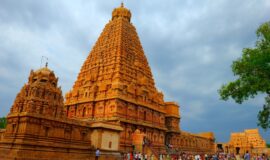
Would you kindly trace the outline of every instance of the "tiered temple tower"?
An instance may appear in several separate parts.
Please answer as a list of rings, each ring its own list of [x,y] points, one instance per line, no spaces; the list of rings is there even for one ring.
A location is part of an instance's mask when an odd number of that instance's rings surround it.
[[[146,134],[148,139],[152,141],[155,146],[164,146],[165,142],[165,134],[168,129],[165,124],[166,120],[166,112],[176,111],[168,115],[167,123],[170,123],[170,129],[174,132],[179,132],[179,106],[175,103],[164,103],[163,94],[156,89],[151,71],[135,28],[131,22],[131,12],[122,5],[118,8],[114,9],[112,13],[112,18],[104,29],[82,67],[75,83],[71,91],[66,94],[66,105],[67,116],[71,118],[82,119],[89,121],[93,120],[108,121],[120,121],[124,130],[121,134],[121,149],[131,148],[132,133],[137,129],[139,129]]]
[[[60,87],[57,87],[58,79],[55,75],[53,71],[49,70],[46,66],[36,71],[31,70],[29,78],[28,83],[24,85],[20,92],[18,93],[13,105],[12,106],[9,115],[20,113],[26,113],[36,115],[40,115],[52,117],[61,118],[66,116],[64,113],[62,92]]]
[[[57,84],[58,80],[53,71],[47,68],[47,66],[35,71],[31,70],[28,82],[24,85],[19,93],[18,93],[7,117],[7,126],[5,130],[0,130],[0,159],[6,160],[15,159],[23,159],[27,160],[34,159],[50,160],[53,159],[57,160],[70,159],[74,160],[79,159],[94,159],[95,154],[94,152],[96,148],[102,149],[101,159],[107,159],[109,154],[111,159],[116,159],[120,157],[119,150],[119,132],[123,130],[120,125],[116,123],[88,122],[67,118],[64,108],[64,101],[61,89]]]

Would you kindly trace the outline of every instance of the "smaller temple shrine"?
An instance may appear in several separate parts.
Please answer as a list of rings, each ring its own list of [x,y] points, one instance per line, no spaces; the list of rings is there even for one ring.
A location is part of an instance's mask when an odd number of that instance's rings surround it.
[[[53,72],[47,66],[36,71],[31,70],[28,83],[24,85],[19,93],[18,93],[7,117],[7,125],[6,129],[0,131],[0,159],[8,160],[9,159],[85,159],[94,158],[96,148],[102,149],[104,160],[108,156],[112,159],[120,157],[119,151],[119,132],[122,131],[122,127],[118,123],[102,122],[86,122],[73,119],[68,119],[64,110],[64,102],[61,89],[58,85],[58,79]]]
[[[267,148],[265,140],[262,138],[260,134],[258,129],[247,129],[243,131],[245,132],[235,132],[231,133],[230,139],[228,143],[217,144],[217,150],[220,151],[227,153],[231,153],[237,155],[243,155],[247,152],[251,153],[250,154],[255,156],[264,154],[268,154],[270,153],[268,148]]]
[[[263,153],[267,152],[266,148],[267,149],[265,140],[260,136],[259,131],[258,129],[246,129],[248,130],[244,130],[244,132],[235,133],[231,133],[230,141],[228,143],[228,148],[230,153],[240,154],[244,154],[247,150],[248,151],[252,154],[256,154],[260,155]]]

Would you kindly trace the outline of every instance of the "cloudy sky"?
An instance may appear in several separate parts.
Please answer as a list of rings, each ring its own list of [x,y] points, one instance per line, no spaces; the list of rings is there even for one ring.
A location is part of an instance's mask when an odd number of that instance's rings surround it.
[[[136,26],[139,36],[153,73],[157,88],[163,92],[166,100],[179,102],[181,109],[181,126],[183,130],[196,133],[206,131],[214,131],[217,141],[222,142],[228,141],[231,132],[239,132],[245,129],[257,127],[257,114],[264,102],[263,94],[240,105],[231,101],[221,101],[217,91],[222,84],[234,79],[230,66],[233,61],[241,56],[241,49],[248,47],[254,47],[256,36],[255,32],[259,25],[270,20],[270,0],[204,0],[200,1],[190,0],[151,1],[139,0],[124,0],[125,6],[132,11],[132,23]],[[49,66],[58,75],[64,94],[71,88],[83,63],[105,25],[110,20],[112,9],[120,5],[120,0],[109,1],[105,0],[38,0],[23,0],[19,1],[11,0],[0,0],[0,116],[7,115],[16,95],[27,79],[31,69],[38,69],[41,65],[41,56],[49,57]],[[270,144],[270,133],[260,129],[261,134]]]

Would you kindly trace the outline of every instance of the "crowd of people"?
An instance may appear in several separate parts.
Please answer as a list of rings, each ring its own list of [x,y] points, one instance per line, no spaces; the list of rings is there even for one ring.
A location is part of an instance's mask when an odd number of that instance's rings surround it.
[[[270,160],[270,157],[264,154],[258,155],[252,155],[247,152],[246,154],[242,155],[227,154],[223,153],[219,153],[211,155],[205,154],[198,154],[188,153],[182,152],[184,153],[172,155],[164,154],[159,154],[158,156],[158,160]],[[153,154],[149,155],[138,152],[136,153],[127,153],[123,154],[123,159],[126,160],[152,160],[156,159]]]
[[[154,156],[153,154],[149,155],[138,152],[134,153],[126,153],[123,155],[123,159],[126,160],[154,160]]]

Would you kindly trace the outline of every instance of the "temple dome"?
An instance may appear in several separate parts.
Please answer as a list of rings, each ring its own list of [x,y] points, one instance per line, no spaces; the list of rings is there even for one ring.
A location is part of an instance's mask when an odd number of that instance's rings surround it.
[[[112,13],[112,20],[116,19],[117,18],[123,18],[128,20],[129,22],[131,18],[131,13],[128,9],[124,7],[123,3],[121,3],[121,6],[117,8],[114,9]]]
[[[37,82],[40,84],[40,82],[43,84],[52,84],[55,88],[57,85],[58,79],[55,75],[53,71],[51,70],[46,66],[46,67],[41,68],[35,71],[32,70],[29,77],[29,83],[31,84]]]
[[[39,69],[33,72],[36,74],[40,74],[44,76],[54,75],[54,72],[47,68],[48,67],[44,67]]]

